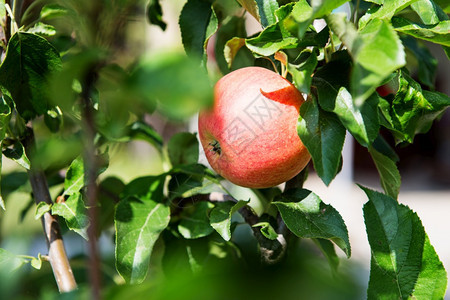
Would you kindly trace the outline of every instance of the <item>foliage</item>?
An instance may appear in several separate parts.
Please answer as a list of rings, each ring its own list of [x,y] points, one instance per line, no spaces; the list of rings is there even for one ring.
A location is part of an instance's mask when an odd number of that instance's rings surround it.
[[[446,273],[416,213],[397,201],[401,181],[395,152],[384,141],[380,131],[393,135],[397,144],[411,144],[417,134],[425,133],[450,105],[450,97],[434,90],[436,63],[424,41],[440,45],[448,56],[450,52],[449,8],[444,1],[423,0],[311,1],[240,0],[236,1],[187,0],[180,13],[179,23],[185,54],[174,50],[147,55],[128,49],[135,45],[127,39],[127,25],[137,15],[145,15],[149,23],[165,30],[170,28],[160,0],[80,1],[15,1],[11,10],[8,1],[0,1],[3,55],[0,70],[0,136],[3,155],[27,170],[29,181],[20,173],[2,174],[1,217],[15,205],[9,198],[12,191],[23,190],[35,199],[35,219],[54,216],[63,228],[64,238],[77,233],[92,244],[101,234],[114,241],[114,258],[101,257],[101,266],[115,261],[116,270],[102,270],[106,287],[103,296],[113,299],[131,295],[165,299],[184,297],[177,293],[194,281],[203,282],[204,297],[186,289],[185,299],[195,294],[196,299],[222,299],[219,295],[235,298],[236,293],[262,297],[289,297],[291,277],[297,276],[300,283],[293,289],[310,299],[347,299],[357,296],[339,262],[334,246],[338,246],[349,259],[351,247],[346,225],[339,212],[330,204],[324,203],[316,193],[302,188],[305,176],[298,176],[282,191],[277,187],[261,190],[250,190],[232,186],[199,162],[199,144],[195,133],[181,132],[168,137],[154,128],[148,116],[184,123],[201,109],[211,106],[213,80],[238,68],[255,65],[279,69],[307,98],[300,110],[297,131],[311,155],[315,171],[328,186],[343,167],[341,154],[346,134],[351,134],[370,154],[379,173],[384,194],[361,186],[368,198],[363,210],[367,233],[372,252],[370,277],[367,294],[368,299],[443,299],[447,284]],[[109,160],[113,150],[137,140],[145,141],[155,149],[155,158],[161,166],[160,173],[150,169],[145,176],[108,177]],[[18,275],[28,262],[42,274],[50,273],[47,258],[24,256],[0,248],[0,283],[11,272]],[[309,247],[319,249],[328,261],[334,278],[317,268],[324,263],[308,251]],[[244,18],[255,18],[262,28],[258,34],[248,36]],[[249,277],[271,284],[258,290],[243,284]],[[410,73],[408,61],[414,58],[423,64],[417,75]],[[386,84],[397,87],[389,95],[380,95],[376,89]],[[79,282],[87,282],[80,272],[88,267],[83,257],[83,268],[73,268]],[[13,294],[15,286],[1,283],[5,298]],[[42,191],[35,182],[48,182],[52,195]],[[301,239],[314,242],[305,247],[297,244]],[[299,253],[311,258],[316,266],[307,263]],[[87,292],[83,287],[73,295],[82,297]],[[217,275],[228,276],[229,281],[216,281]],[[170,278],[164,281],[157,273],[162,271]],[[336,12],[343,4],[348,14]],[[95,246],[89,256],[96,258]],[[73,267],[81,261],[72,258]]]

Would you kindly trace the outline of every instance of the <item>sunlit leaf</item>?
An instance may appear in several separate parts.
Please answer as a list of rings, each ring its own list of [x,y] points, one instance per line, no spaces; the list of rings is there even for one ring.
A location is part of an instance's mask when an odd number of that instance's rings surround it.
[[[52,205],[45,202],[39,202],[36,207],[35,218],[37,220],[41,218],[45,213],[51,211]]]
[[[247,204],[248,204],[248,201],[243,201],[241,200],[237,202],[230,201],[220,202],[216,203],[215,207],[212,210],[210,214],[210,223],[213,228],[221,235],[224,240],[229,241],[231,238],[231,221],[232,215]]]
[[[209,213],[214,206],[211,202],[203,201],[195,204],[189,207],[185,207],[181,215],[181,220],[178,226],[178,230],[183,237],[187,239],[194,239],[204,237],[212,233],[214,230],[211,226],[208,217]]]
[[[122,199],[117,206],[115,217],[116,239],[116,267],[120,275],[129,283],[140,283],[145,279],[149,266],[149,262],[153,247],[160,234],[168,225],[170,218],[170,208],[162,202],[163,198],[164,176],[156,177],[149,176],[136,179],[127,185],[121,196]]]
[[[281,29],[278,23],[270,26],[266,28],[256,37],[248,39],[245,41],[247,48],[256,53],[263,56],[269,56],[282,49],[286,49],[293,48],[297,45],[298,39],[294,37],[286,35]]]
[[[16,141],[12,146],[3,150],[3,155],[19,164],[21,166],[28,170],[30,169],[30,162],[26,154],[24,147],[22,143],[18,141]]]
[[[442,21],[435,25],[425,25],[414,23],[406,19],[399,17],[394,17],[392,20],[392,24],[396,31],[413,36],[413,37],[449,47],[450,45],[450,20]]]
[[[251,226],[254,227],[260,227],[260,231],[267,239],[271,240],[275,240],[278,238],[278,234],[269,222],[259,222]]]
[[[291,189],[277,197],[273,203],[278,209],[286,225],[296,236],[304,238],[321,238],[331,240],[344,251],[348,258],[351,253],[347,229],[346,225],[337,210],[330,205],[323,203],[319,197],[311,191],[303,189]]]
[[[68,197],[65,201],[54,203],[52,206],[52,213],[60,216],[64,218],[69,229],[73,230],[83,237],[84,239],[88,240],[87,229],[89,225],[89,220],[87,214],[87,210],[84,203],[83,198],[81,193],[74,193]]]
[[[301,58],[302,54],[305,57],[300,64],[288,64],[288,71],[292,76],[294,85],[303,93],[309,94],[312,80],[312,75],[317,65],[317,57],[315,53],[308,50],[304,50],[300,55]]]
[[[438,257],[429,243],[419,217],[406,206],[398,203],[389,196],[361,187],[369,198],[363,209],[368,238],[372,253],[370,277],[368,291],[368,299],[379,299],[381,295],[387,299],[401,299],[414,298],[414,294],[419,295],[434,295],[433,299],[443,299],[446,285],[446,274]]]
[[[448,17],[442,9],[432,0],[419,0],[411,4],[411,8],[415,11],[425,25],[434,25],[438,23],[442,20],[448,20]]]
[[[79,192],[83,188],[85,183],[84,180],[84,166],[82,157],[77,157],[71,164],[68,169],[66,175],[64,183],[64,195],[71,195]]]

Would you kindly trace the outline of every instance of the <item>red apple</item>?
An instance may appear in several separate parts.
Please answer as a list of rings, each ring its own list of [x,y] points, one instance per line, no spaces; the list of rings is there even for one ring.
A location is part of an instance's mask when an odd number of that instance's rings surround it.
[[[310,159],[310,155],[298,136],[296,127],[299,114],[299,109],[304,100],[301,94],[289,81],[272,71],[259,67],[247,67],[232,72],[221,78],[217,83],[214,90],[214,105],[210,110],[202,111],[199,116],[199,136],[208,161],[213,169],[219,174],[230,181],[241,186],[253,188],[265,188],[278,185],[294,177],[305,167]]]

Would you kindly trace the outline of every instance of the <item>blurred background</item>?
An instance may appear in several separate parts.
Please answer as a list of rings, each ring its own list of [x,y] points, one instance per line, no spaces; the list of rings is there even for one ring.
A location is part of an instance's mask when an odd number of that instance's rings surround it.
[[[450,226],[450,127],[450,111],[447,111],[427,134],[417,136],[411,146],[395,148],[400,158],[399,165],[402,182],[399,201],[414,210],[420,217],[432,244],[448,272],[450,268],[450,239],[448,233]],[[344,278],[347,287],[354,287],[354,294],[342,293],[342,299],[365,299],[365,291],[369,276],[370,262],[370,248],[367,240],[361,206],[368,200],[362,190],[357,187],[355,183],[360,183],[368,187],[381,191],[377,171],[366,149],[353,141],[352,137],[348,134],[344,148],[344,162],[342,171],[328,188],[311,170],[305,188],[312,190],[321,197],[324,202],[332,205],[340,212],[348,228],[352,253],[351,259],[347,262],[343,252],[337,250],[342,259],[341,267],[351,278]],[[31,188],[27,185],[17,190],[7,190],[6,186],[21,186],[27,179],[26,174],[14,164],[4,158],[2,173],[2,193],[8,195],[7,214],[0,213],[0,247],[19,253],[36,256],[40,253],[46,253],[47,249],[42,233],[41,222],[34,219],[34,209],[27,209],[35,204],[30,199]],[[163,19],[167,24],[165,32],[156,26],[150,26],[145,17],[145,7],[137,8],[136,16],[125,28],[126,43],[121,47],[122,55],[121,60],[126,61],[137,54],[156,55],[165,51],[184,53],[178,21],[178,17],[185,1],[162,1]],[[161,173],[164,169],[156,151],[146,142],[132,142],[110,150],[111,164],[102,177],[118,177],[126,183],[135,177]],[[84,259],[87,254],[86,243],[77,235],[67,231],[65,238],[68,255],[73,261],[73,267],[77,277],[85,277],[83,266]],[[176,132],[189,130],[196,133],[196,117],[187,123],[171,122],[157,114],[148,117],[148,122],[167,140]],[[429,44],[429,49],[438,61],[437,68],[436,89],[450,96],[450,63],[441,48]],[[110,281],[121,284],[122,280],[114,269],[114,242],[110,235],[101,235],[100,249],[104,257],[109,258],[102,266]],[[48,285],[48,297],[54,294],[54,282],[42,275],[52,276],[48,267],[43,271],[36,271],[24,281],[9,278],[9,282],[15,282],[15,291],[24,289],[27,284],[37,284]],[[264,271],[250,283],[257,286],[259,277],[284,276],[276,283],[289,283],[292,279],[288,269],[278,270],[273,269]],[[319,277],[326,268],[320,265],[326,262],[316,261],[312,256],[310,265],[303,259],[298,268],[305,267]],[[249,35],[260,31],[261,27],[251,16],[247,16],[246,27]],[[241,274],[241,278],[235,279],[243,285],[236,284],[235,289],[245,289],[244,285],[253,274]],[[171,299],[167,291],[181,287],[173,284],[157,294],[162,298]],[[131,297],[119,289],[111,291],[111,298],[124,296]],[[220,75],[211,60],[210,67],[211,77],[217,79]],[[187,291],[186,298],[198,296],[196,289]],[[261,299],[270,296],[270,292],[262,290]],[[409,61],[412,70],[417,70],[417,62]],[[394,146],[394,142],[387,133],[384,137]],[[305,288],[309,281],[305,279],[299,288]],[[181,272],[173,278],[180,278],[186,275]],[[301,278],[310,278],[311,274],[307,272]],[[56,188],[50,191],[55,195],[60,191]],[[0,290],[10,288],[4,285],[0,284]],[[29,291],[28,296],[33,299],[33,294]],[[201,162],[207,164],[203,155]],[[312,268],[313,262],[318,264]],[[303,253],[306,257],[311,254]],[[158,250],[154,256],[158,257]],[[448,292],[446,299],[450,299]],[[150,276],[155,275],[150,271]],[[211,55],[210,60],[215,58]]]

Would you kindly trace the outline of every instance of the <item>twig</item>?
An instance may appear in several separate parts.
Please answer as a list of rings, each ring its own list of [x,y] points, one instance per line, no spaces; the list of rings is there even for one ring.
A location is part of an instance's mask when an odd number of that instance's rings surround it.
[[[41,219],[49,250],[48,257],[50,263],[60,292],[69,292],[78,288],[65,250],[60,227],[57,218],[49,212],[46,212]],[[48,204],[52,204],[47,182],[44,172],[38,168],[36,169],[32,160],[31,163],[31,167],[28,173],[36,205],[43,201]],[[35,150],[33,130],[29,129],[29,134],[27,139],[25,139],[24,144],[27,153],[32,159],[32,152]]]
[[[84,168],[85,172],[86,194],[88,209],[88,216],[90,221],[90,225],[88,229],[89,247],[89,257],[90,261],[89,270],[90,282],[92,286],[92,299],[100,299],[101,280],[100,267],[100,260],[97,239],[97,227],[98,205],[97,201],[98,195],[97,175],[99,166],[95,144],[96,128],[94,118],[93,104],[91,98],[92,91],[97,78],[96,66],[93,66],[84,78],[82,94],[83,106],[83,123],[85,135]]]

